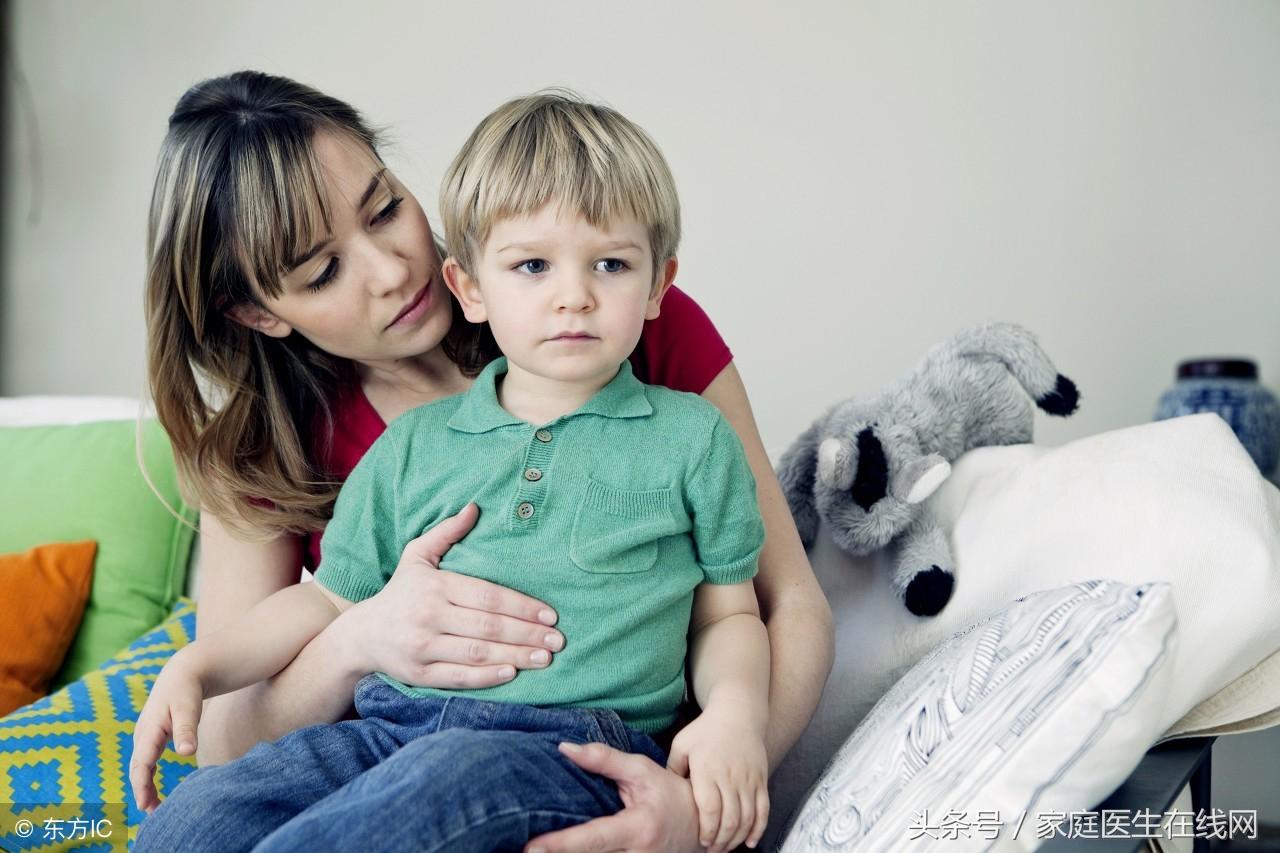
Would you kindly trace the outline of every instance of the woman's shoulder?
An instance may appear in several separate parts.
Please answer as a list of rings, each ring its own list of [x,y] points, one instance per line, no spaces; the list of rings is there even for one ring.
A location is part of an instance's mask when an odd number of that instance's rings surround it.
[[[468,396],[463,392],[419,405],[409,409],[394,419],[386,428],[382,437],[401,445],[412,442],[416,437],[437,440]]]
[[[437,460],[448,457],[458,449],[451,441],[451,432],[448,426],[464,395],[455,395],[415,407],[396,417],[368,447],[346,478],[348,483],[357,478],[368,484],[386,485],[385,478],[397,478],[404,472],[412,470],[419,474],[424,470],[413,464],[414,460],[428,458]]]
[[[645,382],[700,395],[733,359],[732,352],[706,313],[696,301],[679,288],[672,286],[664,296],[659,317],[645,323],[640,344],[632,358],[636,374]]]
[[[467,398],[467,392],[464,391],[411,407],[393,421],[393,425],[397,425],[403,422],[433,422],[441,419],[448,420],[458,409]]]
[[[421,412],[436,406],[445,406],[452,401],[455,408],[462,394],[454,395],[411,408],[393,419],[390,424],[384,421],[357,381],[339,387],[331,401],[331,431],[326,435],[323,418],[314,425],[316,448],[326,463],[326,469],[343,480],[375,444],[390,432],[396,437],[417,423],[421,426],[427,420],[449,410],[445,408]]]

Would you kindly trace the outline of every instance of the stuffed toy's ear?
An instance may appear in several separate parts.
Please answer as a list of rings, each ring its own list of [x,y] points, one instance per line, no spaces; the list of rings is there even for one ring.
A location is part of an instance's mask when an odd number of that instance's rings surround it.
[[[907,464],[895,479],[892,490],[895,497],[909,504],[918,504],[925,500],[950,476],[951,466],[944,458],[937,454],[928,454]]]
[[[850,488],[853,482],[856,460],[851,458],[851,448],[838,438],[830,437],[822,441],[818,447],[817,460],[817,476],[820,483],[833,490],[844,491]]]
[[[816,536],[819,520],[816,508],[814,491],[817,460],[817,438],[819,434],[819,424],[815,423],[802,433],[783,455],[777,468],[778,478],[802,542],[806,547],[811,545]]]

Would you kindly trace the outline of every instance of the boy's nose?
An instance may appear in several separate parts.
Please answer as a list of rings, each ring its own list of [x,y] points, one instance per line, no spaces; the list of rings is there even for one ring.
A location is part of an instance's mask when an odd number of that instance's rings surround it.
[[[582,275],[568,275],[561,281],[556,293],[557,310],[574,311],[581,311],[589,309],[593,304],[589,283]]]

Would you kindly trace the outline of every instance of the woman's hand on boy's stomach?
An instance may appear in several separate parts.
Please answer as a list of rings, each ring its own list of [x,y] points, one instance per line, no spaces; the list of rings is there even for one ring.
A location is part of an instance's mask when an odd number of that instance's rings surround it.
[[[392,577],[379,593],[350,607],[337,619],[350,631],[354,642],[345,645],[361,657],[352,664],[357,672],[383,671],[407,685],[443,689],[489,687],[512,680],[518,669],[543,668],[549,664],[553,653],[563,648],[565,639],[553,626],[558,618],[553,609],[539,600],[487,581],[439,569],[444,554],[474,526],[479,511],[473,503],[407,544]]]

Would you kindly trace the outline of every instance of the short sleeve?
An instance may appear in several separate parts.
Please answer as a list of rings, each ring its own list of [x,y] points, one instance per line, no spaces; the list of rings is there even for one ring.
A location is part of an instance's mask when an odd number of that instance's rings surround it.
[[[399,466],[399,454],[391,438],[386,435],[376,441],[351,472],[338,495],[333,516],[326,527],[321,544],[322,559],[315,573],[315,581],[335,593],[353,602],[370,598],[384,587],[399,560],[402,544],[399,540],[396,509]]]
[[[764,541],[764,528],[756,497],[756,485],[740,441],[731,426],[721,417],[717,416],[707,451],[693,472],[686,487],[686,498],[692,521],[692,531],[697,559],[706,582],[714,584],[736,584],[752,578],[757,572],[757,560]]]
[[[684,292],[672,286],[664,297],[659,317],[645,323],[640,342],[631,359],[636,376],[647,383],[661,385],[676,390],[701,394],[732,360],[733,356],[728,346],[702,308]]]

